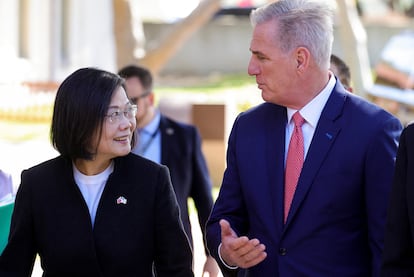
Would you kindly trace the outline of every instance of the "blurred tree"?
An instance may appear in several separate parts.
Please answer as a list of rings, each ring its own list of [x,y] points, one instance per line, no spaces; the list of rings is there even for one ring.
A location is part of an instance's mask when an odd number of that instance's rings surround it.
[[[140,42],[137,41],[133,34],[133,19],[132,12],[130,8],[129,0],[113,0],[114,22],[114,33],[115,37],[116,51],[117,67],[120,68],[128,64],[137,62],[137,58],[135,56],[135,49],[140,46]]]
[[[113,0],[114,14],[114,27],[117,51],[117,65],[119,68],[127,64],[138,63],[149,68],[154,75],[158,74],[166,64],[194,32],[198,30],[211,19],[220,8],[220,0],[202,0],[193,12],[188,16],[182,20],[174,24],[168,33],[160,39],[157,46],[148,50],[142,58],[135,56],[138,41],[134,35],[131,6],[128,0]]]
[[[339,31],[340,35],[340,40],[344,50],[344,59],[351,69],[353,82],[353,87],[356,93],[360,94],[361,96],[365,96],[367,89],[371,87],[373,82],[372,79],[371,71],[367,46],[367,36],[366,31],[358,15],[356,0],[337,0],[337,4],[339,9],[339,17],[340,27]]]

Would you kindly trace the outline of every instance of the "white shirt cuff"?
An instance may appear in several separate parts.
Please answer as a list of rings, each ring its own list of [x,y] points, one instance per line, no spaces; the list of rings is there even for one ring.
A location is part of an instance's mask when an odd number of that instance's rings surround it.
[[[230,266],[224,262],[224,261],[221,256],[220,250],[221,250],[222,243],[220,243],[220,245],[218,247],[218,255],[220,259],[220,260],[224,266],[228,268],[228,269],[232,269],[233,270],[238,268],[238,266]]]

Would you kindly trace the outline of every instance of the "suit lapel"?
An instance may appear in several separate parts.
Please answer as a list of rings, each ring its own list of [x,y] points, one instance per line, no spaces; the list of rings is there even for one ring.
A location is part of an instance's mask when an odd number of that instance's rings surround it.
[[[267,120],[268,124],[266,126],[266,164],[267,176],[269,176],[268,182],[271,199],[276,200],[272,202],[273,217],[271,217],[272,221],[276,223],[278,232],[282,230],[284,225],[283,221],[284,181],[284,166],[285,136],[287,117],[286,108],[281,107],[281,108],[271,110],[276,111],[270,115]]]
[[[341,115],[346,97],[346,93],[339,93],[335,87],[322,112],[319,120],[307,155],[303,167],[301,174],[299,178],[297,188],[293,199],[289,216],[286,223],[285,229],[294,218],[306,196],[319,170],[330,150],[341,129],[341,124],[337,120]]]
[[[161,115],[160,123],[161,139],[161,164],[165,164],[163,165],[169,164],[170,154],[168,145],[170,145],[172,140],[174,139],[174,135],[175,131],[170,125],[165,117]]]

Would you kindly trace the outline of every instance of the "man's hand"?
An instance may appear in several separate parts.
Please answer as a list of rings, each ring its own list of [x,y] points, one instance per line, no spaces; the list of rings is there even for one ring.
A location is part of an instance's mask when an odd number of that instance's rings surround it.
[[[246,236],[238,237],[237,235],[231,227],[228,221],[222,219],[220,221],[221,233],[221,237],[222,245],[221,243],[220,253],[221,257],[226,264],[230,266],[237,266],[241,268],[248,268],[256,265],[261,262],[267,257],[267,253],[265,251],[265,245],[260,243],[259,239],[250,239]]]

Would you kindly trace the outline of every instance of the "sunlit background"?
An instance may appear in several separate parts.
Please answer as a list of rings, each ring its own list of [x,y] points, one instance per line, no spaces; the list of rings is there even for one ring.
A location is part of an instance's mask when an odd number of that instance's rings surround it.
[[[0,0],[0,168],[12,174],[15,188],[19,185],[21,170],[57,155],[48,140],[49,127],[55,92],[60,82],[73,71],[81,67],[92,66],[116,72],[120,63],[137,62],[162,44],[165,36],[178,25],[184,22],[200,4],[198,0]],[[248,48],[251,32],[248,15],[253,8],[266,4],[270,0],[215,0],[220,3],[217,9],[205,22],[188,24],[200,24],[179,43],[177,49],[157,70],[156,86],[157,100],[169,115],[197,125],[204,136],[203,124],[213,124],[199,121],[192,116],[195,109],[204,108],[219,111],[221,137],[203,137],[203,147],[215,186],[219,186],[225,163],[225,152],[227,136],[235,114],[262,101],[254,79],[247,77],[246,69],[250,54]],[[413,30],[414,0],[362,0],[358,1],[346,0],[355,5],[362,28],[362,41],[366,40],[366,55],[357,57],[368,62],[368,67],[373,68],[378,60],[383,46],[391,36],[407,29]],[[334,53],[350,62],[358,56],[356,52],[359,45],[347,45],[343,37],[344,20],[339,12],[335,19],[335,39],[333,49]],[[117,9],[125,3],[129,4],[129,11]],[[200,262],[197,258],[195,271],[200,272]],[[38,265],[33,276],[41,276]],[[203,251],[198,244],[197,253],[202,256]],[[195,236],[201,235],[195,230]],[[353,71],[356,80],[358,75]]]

